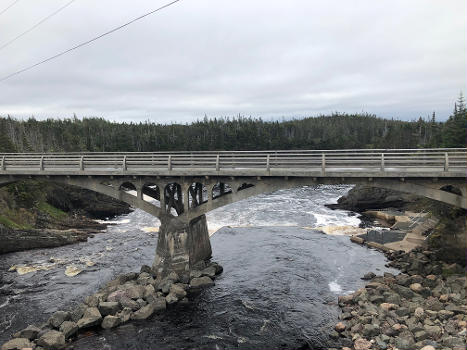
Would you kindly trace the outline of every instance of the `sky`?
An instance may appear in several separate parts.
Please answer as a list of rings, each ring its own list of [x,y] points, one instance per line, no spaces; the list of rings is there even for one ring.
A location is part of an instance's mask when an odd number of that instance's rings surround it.
[[[205,117],[249,116],[273,119],[313,116],[338,112],[375,114],[382,117],[410,120],[426,117],[436,110],[437,120],[446,120],[461,90],[466,94],[466,0],[460,0],[332,0],[328,1],[268,0],[181,0],[175,4],[97,41],[0,83],[0,115],[24,118],[32,116],[36,118],[99,117],[117,121],[188,122]],[[71,5],[29,33],[0,50],[0,78],[92,38],[169,2],[158,0],[75,0]],[[0,16],[0,46],[4,44],[71,0],[20,0]],[[0,12],[15,1],[0,0]]]

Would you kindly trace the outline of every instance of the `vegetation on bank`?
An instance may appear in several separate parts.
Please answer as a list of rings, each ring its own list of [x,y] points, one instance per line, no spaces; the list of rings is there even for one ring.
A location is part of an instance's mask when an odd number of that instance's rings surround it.
[[[368,114],[339,114],[282,121],[265,121],[261,119],[239,117],[231,119],[225,118],[204,119],[188,124],[159,124],[147,121],[143,123],[120,123],[108,121],[102,118],[49,119],[41,121],[31,118],[27,120],[19,120],[9,117],[0,117],[0,152],[69,152],[88,151],[97,152],[114,151],[131,152],[185,150],[248,150],[283,149],[334,149],[357,148],[415,148],[438,147],[465,147],[467,143],[467,111],[462,93],[455,105],[453,113],[446,122],[438,122],[434,113],[426,119],[420,118],[416,121],[403,121],[391,119],[384,119]]]

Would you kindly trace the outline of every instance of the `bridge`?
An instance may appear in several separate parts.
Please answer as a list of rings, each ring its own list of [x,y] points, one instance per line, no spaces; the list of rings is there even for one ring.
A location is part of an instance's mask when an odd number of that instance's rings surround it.
[[[181,272],[188,271],[193,264],[210,257],[211,251],[205,214],[214,209],[261,193],[307,185],[332,184],[365,184],[423,196],[462,208],[467,209],[467,149],[462,148],[450,149],[360,149],[338,150],[254,151],[101,153],[6,153],[0,154],[0,186],[25,179],[38,179],[72,185],[98,192],[122,201],[141,209],[160,219],[161,224],[153,268],[162,273],[174,269]]]

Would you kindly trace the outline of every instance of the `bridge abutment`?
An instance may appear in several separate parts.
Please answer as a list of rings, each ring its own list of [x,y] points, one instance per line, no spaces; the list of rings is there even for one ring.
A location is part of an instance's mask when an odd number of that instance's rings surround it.
[[[191,267],[198,262],[206,260],[210,258],[212,253],[207,224],[206,215],[202,215],[193,219],[187,223],[181,220],[176,217],[166,216],[161,217],[161,223],[156,250],[156,254],[152,269],[159,275],[164,276],[172,271],[174,271],[180,274],[189,273]]]

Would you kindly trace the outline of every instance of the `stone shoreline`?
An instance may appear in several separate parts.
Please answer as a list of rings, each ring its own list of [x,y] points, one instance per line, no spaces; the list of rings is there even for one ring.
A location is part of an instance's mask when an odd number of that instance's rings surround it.
[[[32,325],[14,334],[12,338],[1,346],[1,350],[55,350],[62,349],[76,338],[79,333],[87,330],[100,328],[107,329],[114,328],[131,320],[144,320],[155,314],[164,312],[176,303],[183,304],[189,303],[188,297],[194,295],[204,288],[214,285],[214,280],[224,269],[216,262],[202,261],[195,265],[189,273],[179,274],[172,272],[165,277],[157,276],[149,266],[144,265],[139,273],[129,273],[121,275],[109,282],[96,293],[85,298],[84,303],[69,311],[57,311],[49,318],[47,322],[39,326]]]
[[[457,264],[448,264],[439,260],[437,251],[424,250],[420,247],[408,253],[401,251],[384,251],[390,262],[388,266],[400,269],[401,273],[395,276],[389,273],[377,277],[372,271],[362,278],[370,281],[366,286],[352,294],[339,297],[338,303],[342,311],[340,322],[335,325],[335,329],[331,334],[331,338],[342,344],[342,350],[390,349],[411,350],[417,349],[430,350],[436,349],[457,350],[465,350],[467,342],[467,307],[465,302],[467,291],[467,281],[464,268]]]

